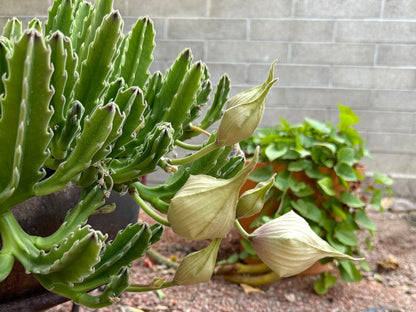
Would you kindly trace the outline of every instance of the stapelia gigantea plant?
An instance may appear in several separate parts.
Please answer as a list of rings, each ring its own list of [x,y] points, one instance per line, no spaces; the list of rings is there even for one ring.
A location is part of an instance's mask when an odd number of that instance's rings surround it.
[[[0,39],[0,185],[0,229],[2,245],[0,252],[0,282],[9,275],[15,260],[21,263],[28,274],[33,274],[45,288],[89,307],[100,307],[112,304],[123,291],[148,291],[176,285],[185,285],[208,281],[212,274],[220,241],[234,224],[239,228],[236,218],[250,214],[250,208],[237,206],[239,189],[253,169],[255,161],[244,167],[244,155],[239,154],[237,143],[251,135],[261,119],[267,94],[273,84],[273,65],[264,84],[228,99],[229,83],[227,76],[221,78],[210,106],[196,127],[192,123],[200,114],[200,108],[208,102],[212,87],[206,65],[199,61],[193,64],[190,50],[183,51],[164,75],[159,72],[149,74],[155,34],[150,18],[141,18],[125,36],[122,31],[122,20],[118,12],[113,10],[111,0],[96,0],[94,6],[83,0],[55,0],[49,11],[48,19],[44,26],[35,18],[24,32],[18,19],[9,20]],[[205,249],[184,257],[172,281],[156,279],[147,285],[135,284],[130,281],[130,265],[161,237],[163,225],[170,226],[179,234],[192,239],[211,239],[212,243]],[[81,187],[82,191],[78,204],[67,213],[65,220],[56,232],[46,238],[28,235],[12,215],[12,207],[32,197],[46,195],[66,188],[72,184]],[[159,223],[152,226],[140,223],[130,225],[120,232],[113,241],[107,241],[105,235],[84,224],[89,216],[103,208],[103,199],[112,190],[129,193],[143,209]],[[172,174],[165,183],[154,188],[140,184],[142,175],[155,171],[159,166]],[[209,135],[209,139],[199,147],[184,142],[199,134],[221,118],[218,131]],[[191,150],[192,154],[180,159],[170,159],[166,156],[175,146]],[[251,236],[259,245],[268,241],[267,230]],[[311,255],[315,258],[323,257],[329,253],[318,244]],[[278,266],[281,276],[287,275],[284,264],[271,260],[271,267]],[[296,231],[296,222],[289,224],[288,232]],[[100,286],[102,291],[97,295],[88,293]],[[294,265],[301,269],[310,259]],[[329,250],[332,256],[344,256]],[[162,214],[156,214],[147,203]]]

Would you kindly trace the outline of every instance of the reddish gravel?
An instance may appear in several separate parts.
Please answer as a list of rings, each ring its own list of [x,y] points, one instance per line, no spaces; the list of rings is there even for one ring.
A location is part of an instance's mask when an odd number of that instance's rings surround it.
[[[172,312],[229,312],[240,311],[275,312],[304,311],[337,312],[416,311],[416,215],[409,213],[382,213],[372,212],[370,216],[378,227],[377,237],[373,239],[373,252],[364,255],[371,266],[371,272],[367,273],[362,281],[357,283],[345,283],[340,281],[324,296],[315,295],[312,288],[317,276],[303,276],[287,278],[262,287],[263,293],[245,293],[240,285],[228,283],[222,277],[216,276],[208,283],[194,286],[179,287],[163,290],[164,299],[159,298],[156,292],[136,294],[123,294],[119,303],[113,306],[97,310],[80,307],[81,312],[94,311],[107,312],[105,311],[136,312],[140,311],[151,312],[167,311]],[[180,257],[187,253],[204,247],[208,242],[190,242],[180,238],[167,229],[162,240],[157,244],[155,249],[169,257],[173,255]],[[173,271],[163,266],[153,265],[153,269],[145,266],[142,258],[133,267],[133,281],[140,283],[149,283],[154,276],[171,278]],[[219,258],[223,258],[233,253],[238,246],[238,237],[233,233],[222,244]],[[390,254],[396,258],[399,266],[396,270],[384,271],[377,270],[377,261],[387,258]],[[71,310],[71,303],[66,303],[47,311],[52,312],[67,312]]]

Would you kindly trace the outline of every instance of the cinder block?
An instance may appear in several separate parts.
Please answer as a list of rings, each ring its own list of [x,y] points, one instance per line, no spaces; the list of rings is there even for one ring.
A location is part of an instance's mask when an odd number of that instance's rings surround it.
[[[324,122],[325,120],[325,110],[307,109],[296,109],[284,107],[266,107],[265,111],[260,127],[272,127],[277,125],[281,123],[280,118],[284,119],[290,123],[302,123],[305,117],[311,118],[319,121]]]
[[[412,133],[416,133],[416,112],[413,112],[412,116],[413,120]]]
[[[309,108],[313,109],[332,108],[336,108],[338,103],[353,108],[364,108],[369,106],[371,96],[371,92],[368,90],[342,89],[323,88],[286,88],[286,99],[288,107]]]
[[[385,153],[414,154],[414,144],[416,141],[416,134],[398,133],[372,133],[374,132],[368,134],[368,138],[367,143],[370,151]]]
[[[354,111],[359,118],[360,122],[353,126],[358,130],[362,131],[377,132],[402,133],[411,133],[412,129],[412,115],[407,112],[381,111],[357,110]],[[330,110],[328,113],[329,119],[330,121],[338,120],[339,110]]]
[[[145,1],[127,0],[126,3],[125,8],[122,12],[123,15],[135,16],[139,16],[146,15],[158,17],[193,17],[206,16],[207,14],[206,10],[207,4],[207,0],[161,0]]]
[[[371,106],[375,109],[379,109],[401,111],[415,111],[416,95],[416,91],[405,91],[383,90],[373,90],[371,97]]]
[[[292,1],[259,0],[254,1],[246,0],[210,0],[209,16],[229,18],[249,18],[256,17],[254,18],[265,17],[271,18],[284,17],[289,17],[291,14]]]
[[[378,172],[387,174],[392,173],[399,173],[412,175],[416,174],[416,155],[406,154],[380,153],[371,153],[374,158],[365,158],[362,163],[365,165],[368,172]]]
[[[303,17],[322,18],[373,18],[380,17],[381,4],[379,0],[368,0],[364,1],[350,0],[334,0],[330,1],[324,0],[297,0],[295,3],[295,16]]]
[[[416,66],[416,45],[392,45],[382,44],[377,47],[378,49],[377,65],[398,66]]]
[[[279,79],[279,86],[328,86],[329,80],[329,66],[295,65],[278,65],[275,70],[276,75]],[[265,80],[267,77],[268,69],[268,65],[255,65],[249,65],[248,74],[248,83],[253,83],[260,80]]]
[[[416,2],[413,0],[386,0],[385,2],[383,16],[385,18],[394,18],[401,19],[399,18],[408,19],[415,19],[416,17]]]
[[[165,32],[166,24],[166,19],[162,18],[150,18],[153,22],[154,27],[156,34],[155,39],[162,39],[166,38],[166,30]],[[123,16],[124,25],[123,26],[123,31],[125,34],[132,30],[132,28],[136,23],[139,18],[140,17],[125,17]]]
[[[154,61],[153,61],[149,69],[151,73],[158,71],[162,72],[164,75],[166,71],[173,63],[174,62],[164,61],[160,61],[156,60]]]
[[[412,201],[416,201],[416,178],[414,175],[412,176],[398,174],[392,176],[394,183],[391,187],[393,195],[393,197],[398,198],[404,198],[408,199]]]
[[[208,62],[207,64],[211,75],[211,79],[214,84],[216,84],[222,76],[226,73],[230,79],[231,85],[238,84],[246,84],[246,75],[247,77],[246,68],[246,64],[240,64],[218,63],[214,63]]]
[[[336,41],[340,42],[344,41],[351,42],[361,42],[400,43],[414,43],[416,40],[416,21],[385,21],[380,20],[378,21],[338,21],[337,26]]]
[[[4,0],[0,0],[0,9],[1,7],[0,15],[8,17],[15,16],[25,16],[34,17],[47,16],[50,4],[50,0],[22,0],[16,1]]]
[[[194,61],[203,60],[205,63],[204,56],[204,42],[200,41],[182,41],[174,40],[176,41],[164,40],[156,40],[156,46],[154,52],[154,58],[159,61],[168,61],[173,62],[182,51],[188,48],[190,48],[192,52]]]
[[[416,85],[416,70],[412,69],[384,68],[360,67],[343,67],[339,66],[333,68],[332,82],[335,87],[367,88],[384,89],[406,89],[408,90],[415,89]]]
[[[168,39],[180,39],[203,40],[242,40],[247,38],[247,21],[240,19],[231,20],[227,19],[168,19]]]
[[[315,64],[363,65],[374,65],[375,44],[354,44],[332,43],[291,43],[291,52],[290,63]]]
[[[310,41],[314,42],[321,41],[332,41],[334,29],[334,21],[322,20],[281,20],[259,19],[252,19],[250,27],[250,40],[257,40],[280,41]]]
[[[207,57],[209,61],[222,62],[228,62],[232,63],[239,62],[262,63],[270,63],[277,59],[279,60],[279,63],[287,63],[288,43],[270,42],[237,41],[233,40],[231,41],[208,41]]]

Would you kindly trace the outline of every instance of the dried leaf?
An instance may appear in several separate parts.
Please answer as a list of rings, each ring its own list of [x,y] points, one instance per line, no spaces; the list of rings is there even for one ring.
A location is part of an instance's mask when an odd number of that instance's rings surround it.
[[[240,284],[241,288],[242,287],[245,294],[254,293],[259,293],[264,294],[266,293],[262,290],[258,288],[250,286],[251,285],[244,284]]]

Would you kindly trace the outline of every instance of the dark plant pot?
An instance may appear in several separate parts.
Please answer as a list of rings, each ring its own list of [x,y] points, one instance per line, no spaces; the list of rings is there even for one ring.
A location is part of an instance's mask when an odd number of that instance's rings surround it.
[[[19,223],[26,232],[30,234],[44,237],[50,235],[56,231],[62,223],[68,210],[72,208],[77,204],[80,194],[80,188],[73,186],[64,190],[45,196],[32,198],[11,209]],[[36,279],[31,275],[26,274],[22,265],[16,260],[11,274],[4,281],[0,283],[0,312],[5,311],[38,311],[52,307],[67,300],[66,298],[50,293],[44,289]],[[133,199],[128,195],[120,196],[119,193],[112,192],[110,196],[106,201],[107,204],[116,203],[117,209],[111,213],[105,214],[98,214],[90,216],[88,223],[95,229],[108,234],[109,239],[114,239],[120,229],[124,229],[128,224],[137,222],[139,213],[139,207]]]

